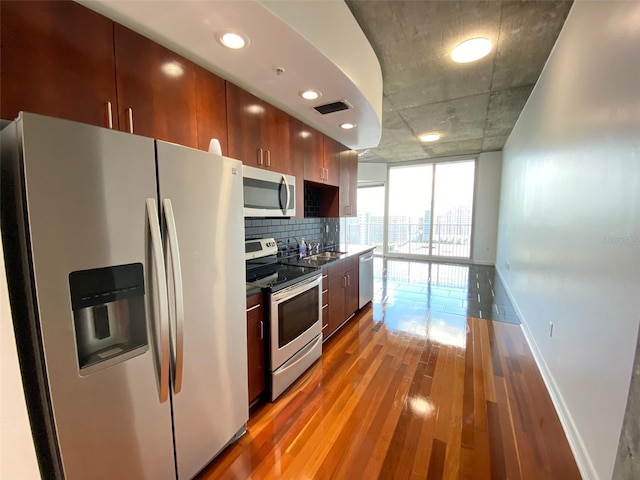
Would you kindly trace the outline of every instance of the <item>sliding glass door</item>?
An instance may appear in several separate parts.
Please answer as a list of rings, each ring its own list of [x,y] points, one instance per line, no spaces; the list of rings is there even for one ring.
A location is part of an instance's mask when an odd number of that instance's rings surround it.
[[[436,257],[459,258],[470,259],[471,247],[475,160],[443,163],[428,163],[417,165],[395,166],[389,167],[387,234],[386,253],[391,256],[414,258],[419,257],[432,258]]]

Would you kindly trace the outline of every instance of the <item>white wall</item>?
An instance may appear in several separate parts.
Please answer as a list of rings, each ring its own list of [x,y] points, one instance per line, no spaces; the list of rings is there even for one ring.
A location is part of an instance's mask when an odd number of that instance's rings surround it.
[[[4,263],[0,261],[0,479],[25,480],[31,480],[40,479],[39,471],[25,403],[15,341],[11,314],[9,304]],[[2,246],[0,242],[0,258],[3,258]]]
[[[494,265],[496,257],[498,224],[502,163],[502,152],[487,152],[479,155],[476,165],[476,186],[474,208],[474,229],[472,259],[475,264]]]
[[[640,71],[640,1],[575,2],[543,72],[504,149],[497,266],[523,320],[523,326],[553,396],[585,478],[611,479],[628,392],[640,317]],[[553,338],[548,335],[549,321],[554,322]]]
[[[358,163],[358,184],[382,183],[386,183],[387,179],[387,163]]]

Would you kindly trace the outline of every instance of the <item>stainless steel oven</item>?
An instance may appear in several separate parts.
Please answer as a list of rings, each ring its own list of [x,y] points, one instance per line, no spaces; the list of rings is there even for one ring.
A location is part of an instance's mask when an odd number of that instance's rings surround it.
[[[316,268],[284,264],[278,263],[276,241],[271,238],[259,239],[245,241],[246,280],[249,285],[261,288],[264,293],[267,306],[268,382],[271,402],[275,400],[321,356],[322,350],[321,291],[321,271]]]
[[[321,273],[282,290],[270,294],[270,360],[271,382],[271,400],[275,399],[320,357],[322,352],[321,292]]]

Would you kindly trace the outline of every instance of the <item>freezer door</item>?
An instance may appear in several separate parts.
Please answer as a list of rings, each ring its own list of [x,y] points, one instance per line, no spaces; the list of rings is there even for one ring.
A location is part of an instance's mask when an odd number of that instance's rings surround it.
[[[18,161],[15,182],[24,181],[24,206],[27,215],[37,319],[18,318],[16,322],[39,321],[42,338],[41,354],[45,362],[56,435],[66,480],[105,479],[175,479],[172,438],[170,401],[160,402],[157,329],[150,323],[158,309],[157,283],[147,255],[146,238],[149,234],[146,198],[156,200],[155,162],[153,140],[91,126],[30,114],[23,114],[16,127],[16,139],[2,138],[23,148],[22,180]]]
[[[163,206],[163,219],[169,281],[169,291],[172,319],[175,382],[172,401],[177,462],[179,479],[190,479],[217,454],[248,421],[248,411],[244,253],[244,230],[241,162],[197,150],[157,141],[157,153],[160,199]],[[179,266],[171,256],[171,223],[175,223],[175,235],[179,252]],[[177,270],[181,271],[182,297],[174,291],[181,282],[173,278]],[[183,306],[183,317],[179,309],[180,302]],[[180,335],[182,339],[182,355],[180,347]]]

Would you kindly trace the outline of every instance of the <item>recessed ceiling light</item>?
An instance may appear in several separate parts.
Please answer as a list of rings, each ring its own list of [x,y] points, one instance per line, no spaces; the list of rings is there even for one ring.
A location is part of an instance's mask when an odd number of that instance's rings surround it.
[[[356,127],[356,124],[351,123],[347,122],[340,125],[341,128],[346,129],[352,129]]]
[[[431,133],[427,134],[423,134],[418,138],[423,142],[432,142],[436,141],[440,139],[440,134],[436,133]]]
[[[452,60],[458,63],[466,63],[474,61],[484,57],[492,50],[492,43],[486,38],[479,37],[467,40],[461,43],[452,50],[451,54]]]
[[[306,90],[298,93],[303,98],[307,100],[313,100],[317,99],[322,95],[321,92],[314,90]]]
[[[249,45],[249,40],[246,36],[235,32],[226,31],[218,33],[217,37],[220,43],[224,46],[231,49],[241,49]]]

